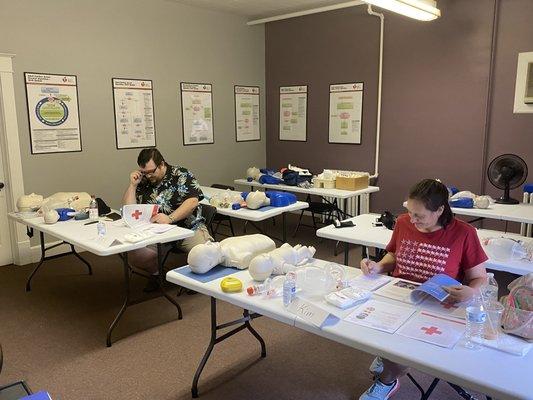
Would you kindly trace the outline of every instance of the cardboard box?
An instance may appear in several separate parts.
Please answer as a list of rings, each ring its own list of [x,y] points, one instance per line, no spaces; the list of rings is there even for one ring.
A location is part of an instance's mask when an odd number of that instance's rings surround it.
[[[324,179],[314,178],[314,187],[317,188],[321,188],[330,189],[335,188],[335,179]]]
[[[369,176],[365,175],[366,176],[356,177],[351,178],[345,177],[337,176],[336,181],[336,188],[344,190],[359,190],[367,188],[369,185]]]

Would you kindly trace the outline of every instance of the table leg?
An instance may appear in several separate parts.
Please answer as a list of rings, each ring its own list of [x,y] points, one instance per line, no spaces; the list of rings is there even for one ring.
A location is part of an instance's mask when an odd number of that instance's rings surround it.
[[[130,303],[130,268],[127,259],[127,253],[119,254],[123,262],[125,291],[125,296],[124,301],[118,313],[108,329],[107,335],[106,342],[107,347],[111,347],[111,335],[118,322],[121,318],[126,309]]]
[[[45,259],[45,252],[46,250],[44,240],[44,236],[43,232],[39,232],[40,238],[41,258],[38,264],[34,270],[32,272],[27,280],[26,285],[26,292],[29,292],[31,289],[31,281],[33,277],[39,269],[43,263]]]
[[[287,240],[286,229],[286,213],[282,213],[282,237],[284,244]]]
[[[348,242],[344,242],[344,265],[348,265],[349,257],[349,244]]]
[[[159,280],[159,287],[161,292],[169,302],[173,304],[177,308],[178,312],[178,320],[183,319],[181,307],[174,298],[167,293],[164,286],[165,280],[165,276],[163,266],[163,246],[160,242],[157,245],[158,268],[159,274],[158,276]]]
[[[89,276],[93,274],[91,265],[75,250],[74,245],[70,244],[72,254],[85,264],[87,267],[89,272]]]
[[[210,356],[215,345],[243,330],[246,329],[260,342],[261,348],[261,356],[262,358],[266,357],[266,348],[264,340],[251,325],[250,321],[261,316],[260,314],[254,313],[250,314],[248,310],[243,310],[243,318],[218,325],[217,324],[216,301],[214,297],[210,297],[211,307],[211,335],[209,344],[198,366],[194,376],[191,388],[192,398],[198,398],[198,383],[202,372]],[[222,335],[217,337],[217,331],[230,327],[235,325],[239,325]]]

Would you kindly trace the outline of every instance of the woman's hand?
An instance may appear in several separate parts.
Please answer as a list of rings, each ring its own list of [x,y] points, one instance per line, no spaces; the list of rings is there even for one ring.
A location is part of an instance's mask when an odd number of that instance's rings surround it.
[[[382,268],[379,264],[373,261],[366,258],[361,260],[360,267],[364,275],[371,275],[378,274],[381,272]]]
[[[464,285],[459,285],[455,286],[447,286],[442,288],[449,294],[449,297],[445,300],[455,302],[462,302],[466,301],[470,299],[474,296],[474,289],[468,286]]]

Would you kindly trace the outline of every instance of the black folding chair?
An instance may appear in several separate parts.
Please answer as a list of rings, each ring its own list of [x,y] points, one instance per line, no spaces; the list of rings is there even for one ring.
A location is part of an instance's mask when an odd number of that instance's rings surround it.
[[[216,223],[216,226],[213,231],[212,235],[215,240],[217,235],[218,231],[220,225],[229,227],[231,231],[232,236],[235,236],[233,227],[231,217],[224,215],[216,214],[213,219],[213,223]],[[232,186],[221,184],[212,184],[211,187],[214,188],[226,190],[230,190],[234,191],[236,189]],[[219,232],[219,235],[226,236],[230,236]],[[228,223],[223,223],[226,222]]]

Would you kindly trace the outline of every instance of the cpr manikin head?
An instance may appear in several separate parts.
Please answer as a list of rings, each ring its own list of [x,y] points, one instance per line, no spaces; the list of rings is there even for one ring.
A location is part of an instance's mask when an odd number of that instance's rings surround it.
[[[44,200],[42,195],[38,195],[34,193],[29,194],[31,195],[24,195],[20,197],[17,201],[17,207],[18,211],[25,212],[30,211],[34,211],[40,208]]]
[[[249,268],[250,274],[255,281],[263,281],[271,275],[281,275],[293,270],[309,262],[317,251],[314,247],[297,245],[293,247],[285,242],[281,247],[267,253],[258,255],[250,261]]]
[[[188,255],[187,261],[192,271],[199,274],[206,273],[214,267],[222,262],[222,251],[219,243],[209,241],[205,243],[197,245],[191,249]]]
[[[246,174],[247,178],[253,178],[251,179],[258,181],[261,175],[261,174],[260,170],[256,167],[251,167],[247,169]]]

